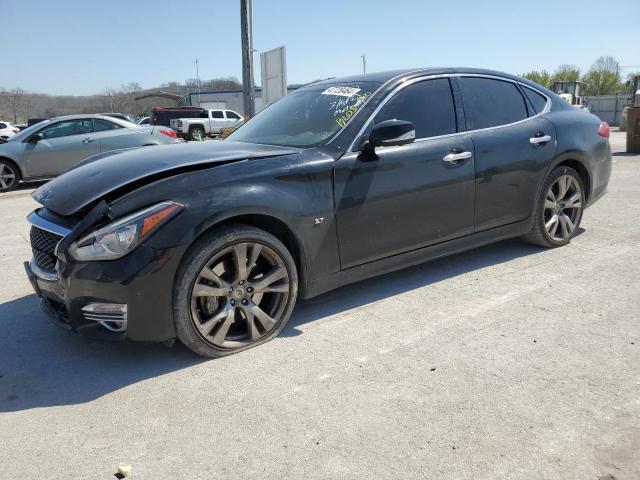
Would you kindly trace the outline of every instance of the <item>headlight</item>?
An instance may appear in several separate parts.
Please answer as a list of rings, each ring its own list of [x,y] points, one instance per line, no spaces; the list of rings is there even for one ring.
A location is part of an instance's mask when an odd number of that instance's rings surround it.
[[[163,202],[109,224],[95,231],[75,242],[69,247],[69,253],[77,260],[83,261],[106,260],[111,260],[123,257],[134,249],[157,228],[181,211],[182,206],[172,202]]]

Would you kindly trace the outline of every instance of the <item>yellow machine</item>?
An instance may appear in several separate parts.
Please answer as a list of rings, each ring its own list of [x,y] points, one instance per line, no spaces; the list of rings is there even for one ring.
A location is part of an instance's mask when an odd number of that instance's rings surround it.
[[[551,88],[552,91],[557,94],[570,104],[580,108],[586,108],[586,103],[581,94],[582,86],[582,82],[576,81],[560,81],[558,82],[554,82]]]
[[[629,93],[630,91],[629,106],[636,107],[640,107],[640,74],[631,79]]]

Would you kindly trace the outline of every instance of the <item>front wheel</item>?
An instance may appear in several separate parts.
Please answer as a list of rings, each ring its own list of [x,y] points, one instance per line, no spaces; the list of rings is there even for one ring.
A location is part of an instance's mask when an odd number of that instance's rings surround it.
[[[174,289],[174,311],[177,336],[186,346],[199,355],[212,358],[226,356],[266,342],[279,334],[289,319],[297,298],[298,284],[296,265],[288,249],[274,236],[262,230],[248,226],[237,225],[214,230],[196,242],[187,254],[176,278]]]
[[[12,163],[4,160],[0,160],[0,192],[7,192],[15,189],[18,185],[21,177],[20,172],[16,166]]]
[[[554,169],[544,182],[534,215],[534,223],[532,229],[523,239],[533,244],[549,248],[567,245],[575,235],[581,221],[585,202],[585,190],[581,177],[573,168],[561,166]]]

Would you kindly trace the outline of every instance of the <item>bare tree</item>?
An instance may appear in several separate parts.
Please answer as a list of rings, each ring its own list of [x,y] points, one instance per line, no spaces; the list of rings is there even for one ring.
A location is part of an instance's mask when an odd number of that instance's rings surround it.
[[[8,113],[12,118],[14,124],[19,123],[17,119],[23,119],[27,114],[28,99],[26,97],[26,92],[20,88],[15,88],[10,90],[3,90],[2,95],[3,103]]]

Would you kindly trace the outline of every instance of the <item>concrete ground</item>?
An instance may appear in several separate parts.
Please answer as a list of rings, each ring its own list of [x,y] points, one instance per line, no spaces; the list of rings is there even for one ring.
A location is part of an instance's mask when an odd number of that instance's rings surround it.
[[[282,336],[261,347],[222,360],[204,361],[177,344],[171,351],[160,345],[92,343],[46,322],[22,270],[21,262],[29,257],[27,212],[35,207],[27,188],[0,197],[0,271],[0,453],[2,478],[112,478],[120,461],[132,464],[132,479],[254,478],[259,479],[303,478],[542,479],[639,479],[640,472],[640,157],[616,153],[609,193],[585,214],[580,235],[566,248],[545,251],[511,240],[343,288],[300,305]],[[622,135],[613,133],[612,144],[618,153],[622,150]]]

